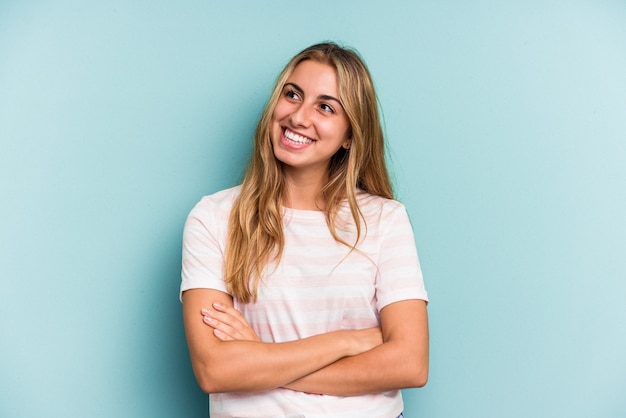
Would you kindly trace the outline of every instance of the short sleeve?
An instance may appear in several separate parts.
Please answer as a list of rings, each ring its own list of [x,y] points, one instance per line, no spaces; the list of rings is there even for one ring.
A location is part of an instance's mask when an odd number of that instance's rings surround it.
[[[185,290],[197,288],[204,288],[218,290],[228,293],[223,278],[224,250],[225,246],[228,220],[232,199],[218,199],[221,195],[206,196],[193,208],[186,220],[183,233],[182,252],[182,263],[180,297]]]
[[[428,298],[424,283],[420,264],[416,248],[413,231],[405,208],[400,202],[391,201],[385,206],[381,219],[381,238],[378,262],[378,274],[376,282],[376,306],[379,311],[388,304],[402,300],[417,299],[428,301]]]

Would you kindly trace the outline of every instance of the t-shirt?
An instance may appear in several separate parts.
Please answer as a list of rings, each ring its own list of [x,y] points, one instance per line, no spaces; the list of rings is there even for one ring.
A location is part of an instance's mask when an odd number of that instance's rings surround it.
[[[427,299],[411,226],[404,206],[397,201],[383,198],[360,191],[356,198],[364,218],[358,248],[352,251],[331,236],[323,211],[283,209],[284,251],[279,263],[266,266],[256,303],[244,304],[234,297],[234,305],[246,318],[261,340],[265,342],[286,342],[336,330],[369,328],[380,325],[379,311],[385,306],[396,301],[412,299]],[[258,393],[223,393],[210,395],[210,413],[212,418],[231,417],[395,417],[402,413],[403,405],[400,390],[376,394],[346,397],[312,394],[278,388]],[[195,288],[209,288],[229,293],[223,280],[223,266],[229,216],[233,203],[241,191],[239,185],[203,198],[191,211],[184,228],[181,292]],[[347,202],[340,207],[337,219],[338,234],[351,245],[357,235]]]

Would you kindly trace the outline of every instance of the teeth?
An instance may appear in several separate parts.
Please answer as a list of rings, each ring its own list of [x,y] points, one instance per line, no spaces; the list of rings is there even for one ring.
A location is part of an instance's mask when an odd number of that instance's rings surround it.
[[[295,133],[289,130],[285,129],[284,136],[291,141],[300,144],[308,144],[313,142],[311,139]]]

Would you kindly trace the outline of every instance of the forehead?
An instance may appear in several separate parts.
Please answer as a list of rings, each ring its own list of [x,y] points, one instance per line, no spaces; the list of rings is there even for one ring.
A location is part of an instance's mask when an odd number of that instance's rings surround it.
[[[307,93],[316,95],[321,94],[337,96],[338,92],[337,72],[331,65],[311,60],[305,60],[298,64],[287,79],[286,83],[295,83]]]

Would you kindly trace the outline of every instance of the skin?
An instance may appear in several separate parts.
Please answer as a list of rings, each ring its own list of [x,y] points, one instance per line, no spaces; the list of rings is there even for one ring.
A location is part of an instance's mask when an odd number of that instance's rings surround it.
[[[381,327],[359,330],[342,330],[284,343],[262,343],[246,320],[233,306],[232,297],[220,291],[208,289],[193,289],[183,292],[183,319],[194,372],[201,387],[206,393],[259,391],[282,387],[305,392],[344,396],[365,394],[425,385],[428,374],[428,327],[426,303],[420,300],[399,301],[385,307],[380,311]],[[350,148],[349,122],[339,100],[336,73],[331,66],[310,60],[299,64],[287,81],[273,113],[270,136],[276,158],[284,164],[285,182],[285,205],[297,209],[323,210],[325,203],[319,200],[319,191],[327,179],[327,169],[330,158],[342,147]]]
[[[282,387],[305,392],[341,396],[352,396],[412,387],[420,387],[426,384],[428,373],[428,332],[426,302],[419,300],[407,300],[391,304],[381,309],[381,327],[383,343],[358,355],[346,357],[315,372],[284,385]],[[203,309],[201,313],[205,324],[212,328],[215,336],[222,341],[260,341],[242,314],[229,305],[214,304],[212,309]]]
[[[191,289],[183,293],[183,319],[194,373],[200,386],[206,393],[263,391],[287,385],[343,358],[365,352],[381,344],[381,331],[377,328],[353,331],[336,331],[286,343],[265,343],[254,340],[221,341],[202,319],[201,313],[203,309],[217,303],[233,309],[232,298],[223,292],[209,289]]]
[[[332,66],[309,60],[299,64],[287,80],[273,113],[270,132],[275,157],[283,163],[286,187],[285,205],[298,209],[319,210],[323,202],[319,202],[316,198],[320,189],[327,179],[327,169],[330,158],[342,147],[346,148],[350,147],[349,128],[349,120],[339,100],[336,72]],[[313,141],[307,144],[294,143],[285,137],[285,132],[290,132]]]

